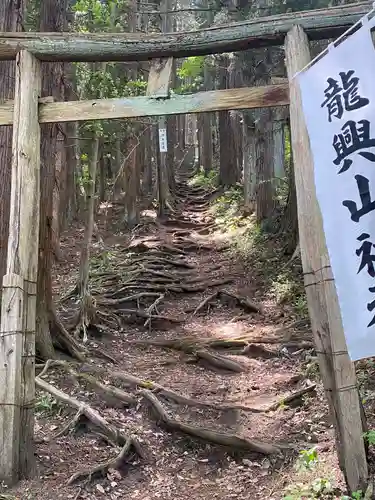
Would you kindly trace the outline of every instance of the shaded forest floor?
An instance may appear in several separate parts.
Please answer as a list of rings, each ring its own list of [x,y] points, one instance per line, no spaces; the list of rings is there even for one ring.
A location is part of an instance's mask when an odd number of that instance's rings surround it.
[[[106,499],[174,500],[281,499],[294,488],[296,495],[289,498],[302,498],[303,488],[311,489],[314,479],[322,479],[321,492],[330,488],[324,481],[330,481],[333,489],[327,498],[341,498],[342,479],[338,469],[334,448],[334,437],[317,371],[303,293],[299,261],[289,262],[276,235],[268,236],[255,229],[253,219],[240,216],[234,191],[226,197],[213,189],[183,183],[177,186],[179,204],[165,223],[156,222],[154,211],[145,212],[140,226],[130,233],[107,229],[100,222],[92,258],[92,288],[98,313],[95,319],[96,328],[89,330],[89,356],[84,364],[61,362],[50,366],[40,379],[80,402],[76,408],[38,389],[36,427],[38,475],[36,479],[21,483],[8,498],[37,499]],[[83,231],[76,227],[63,234],[61,261],[56,267],[55,290],[57,303],[75,284]],[[78,302],[71,297],[60,304],[59,311],[65,322],[69,322]],[[91,409],[106,420],[107,428],[90,417]],[[114,207],[109,215],[115,221],[121,219]],[[309,452],[315,445],[317,454]]]

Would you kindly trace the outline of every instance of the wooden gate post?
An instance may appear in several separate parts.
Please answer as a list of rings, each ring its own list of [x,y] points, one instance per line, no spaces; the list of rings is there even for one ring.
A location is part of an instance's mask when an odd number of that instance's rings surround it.
[[[311,59],[307,36],[300,26],[294,26],[287,34],[285,46],[286,62],[290,88],[290,118],[298,212],[299,232],[301,253],[309,311],[322,378],[336,433],[337,450],[341,467],[350,491],[365,490],[368,474],[361,419],[360,407],[354,366],[348,355],[336,290],[333,278],[323,229],[322,218],[316,196],[315,188],[313,159],[307,130],[304,118],[300,90],[297,82],[293,77],[298,71],[302,70]]]
[[[0,335],[0,479],[8,483],[14,482],[21,476],[28,476],[33,472],[34,464],[33,438],[35,390],[35,343],[36,289],[38,258],[40,178],[40,128],[38,120],[38,101],[41,85],[40,63],[33,55],[26,51],[22,51],[17,55],[16,72],[12,153],[12,181],[7,266],[7,273],[3,279],[2,309]]]

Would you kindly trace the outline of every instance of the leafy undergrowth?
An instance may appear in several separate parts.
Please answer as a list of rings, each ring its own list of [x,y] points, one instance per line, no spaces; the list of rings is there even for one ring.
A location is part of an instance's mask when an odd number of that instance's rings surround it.
[[[204,187],[209,189],[214,188],[218,185],[218,176],[217,171],[211,170],[207,173],[204,172],[203,168],[200,168],[198,172],[188,181],[188,185],[193,186]]]
[[[288,235],[273,232],[276,221],[267,222],[263,227],[257,224],[253,215],[243,216],[243,193],[240,187],[229,190],[215,200],[211,208],[217,227],[226,234],[230,245],[232,255],[242,261],[246,267],[255,272],[259,279],[263,294],[280,305],[287,304],[298,318],[303,319],[308,318],[307,302],[303,284],[302,269],[301,263],[299,258],[289,262],[291,257],[285,254],[284,249],[287,243]]]

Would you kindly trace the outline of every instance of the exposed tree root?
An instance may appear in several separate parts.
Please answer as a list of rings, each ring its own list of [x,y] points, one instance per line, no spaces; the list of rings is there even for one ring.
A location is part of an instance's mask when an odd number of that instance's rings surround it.
[[[83,332],[83,342],[85,345],[88,341],[87,329],[91,326],[96,325],[96,319],[97,314],[96,307],[96,302],[93,296],[87,293],[86,293],[81,296],[80,307],[77,317],[76,321],[75,330],[75,337],[79,338],[81,332]]]
[[[213,305],[213,301],[216,299],[220,300],[225,303],[232,302],[236,305],[242,307],[246,312],[259,313],[263,312],[261,306],[256,304],[246,297],[242,297],[226,290],[219,290],[213,293],[204,299],[198,305],[194,310],[193,315],[194,316],[204,309],[206,306]]]
[[[146,321],[144,324],[145,327],[149,325],[151,330],[151,318],[152,320],[151,314],[154,309],[158,315],[158,313],[157,306],[160,304],[165,297],[165,294],[161,294],[146,310],[146,313],[150,315],[150,316]]]
[[[61,368],[70,374],[76,381],[85,383],[96,389],[106,397],[108,398],[115,399],[127,406],[132,406],[137,403],[137,399],[120,389],[108,384],[104,384],[88,373],[76,371],[68,362],[60,360],[48,360],[39,376],[40,378],[45,375],[49,368],[53,367],[57,367]]]
[[[245,368],[244,366],[234,361],[229,359],[226,357],[213,354],[206,350],[199,350],[194,353],[198,358],[204,360],[214,367],[238,373],[244,372]]]
[[[209,288],[217,286],[221,286],[233,282],[233,278],[226,277],[226,278],[215,279],[208,282],[203,282],[199,284],[195,285],[191,285],[181,284],[179,285],[180,287],[184,292],[191,293],[203,292]]]
[[[261,340],[249,338],[227,339],[202,339],[194,337],[182,337],[175,339],[170,339],[140,340],[129,341],[130,343],[138,345],[151,346],[176,350],[189,354],[197,356],[198,352],[203,353],[202,358],[212,356],[213,365],[217,364],[213,358],[219,359],[220,367],[232,371],[239,372],[245,370],[242,365],[221,355],[212,354],[206,349],[214,349],[231,352],[231,354],[270,359],[279,355],[279,353],[265,348],[260,344],[280,344],[287,348],[302,349],[310,349],[314,346],[312,342],[304,341],[284,341],[284,339],[266,338],[262,338]],[[239,368],[231,367],[231,363],[237,364]]]
[[[104,359],[109,362],[116,365],[117,363],[116,359],[115,359],[108,353],[104,350],[98,347],[89,347],[88,350],[90,354],[94,357]]]
[[[149,319],[154,321],[158,320],[178,324],[182,322],[182,320],[161,315],[157,314],[152,314],[146,311],[139,309],[119,309],[118,308],[117,313],[122,316],[130,316],[130,317],[134,316],[148,320]]]
[[[86,478],[90,481],[94,476],[98,475],[105,476],[110,469],[121,470],[124,466],[128,458],[137,455],[143,458],[143,452],[139,443],[132,435],[126,441],[118,455],[114,458],[90,468],[79,471],[71,476],[66,484],[70,485],[79,480]]]
[[[183,423],[169,417],[159,400],[150,390],[145,389],[139,392],[151,405],[153,410],[155,411],[158,423],[162,424],[168,431],[177,431],[210,443],[225,446],[234,449],[253,452],[268,455],[280,453],[281,449],[280,447],[272,444],[261,442],[257,440],[251,440],[234,434],[230,434]]]
[[[114,299],[98,298],[97,300],[97,304],[99,305],[110,306],[114,306],[125,303],[130,302],[134,302],[138,304],[139,304],[139,299],[160,297],[160,293],[150,292],[143,292],[135,294],[134,294],[124,297],[118,299]]]
[[[211,408],[218,411],[239,410],[248,411],[258,413],[263,412],[263,410],[233,403],[222,404],[220,403],[197,400],[178,393],[159,384],[149,380],[143,380],[133,375],[120,371],[122,372],[115,371],[117,372],[109,372],[110,376],[123,382],[128,385],[135,387],[139,387],[150,390],[168,400],[186,406],[200,408]]]
[[[240,354],[250,356],[248,357],[257,358],[270,359],[278,356],[278,353],[271,350],[267,349],[263,346],[252,343],[244,347],[240,353]]]
[[[198,223],[194,222],[189,219],[177,218],[173,218],[175,219],[169,219],[165,221],[164,221],[163,225],[170,226],[180,227],[184,227],[190,229],[203,229],[206,227],[205,224]]]
[[[50,316],[50,327],[53,339],[57,341],[58,347],[65,351],[69,353],[71,357],[78,360],[83,362],[85,359],[85,350],[69,333],[65,328],[61,321],[58,317],[54,309],[49,312]]]
[[[79,289],[78,284],[74,284],[76,285],[62,297],[60,299],[60,303],[62,304],[68,300],[74,297],[79,294]]]
[[[316,384],[311,384],[311,385],[296,391],[282,398],[277,402],[269,406],[265,411],[270,412],[268,411],[273,411],[280,407],[281,404],[288,405],[296,401],[301,399],[302,396],[308,393],[313,392],[314,392],[316,388]]]
[[[98,320],[99,321],[105,325],[106,325],[115,330],[120,329],[121,329],[121,322],[119,318],[114,314],[109,312],[106,312],[100,309],[96,309],[96,316]]]
[[[204,299],[195,309],[193,313],[193,317],[195,315],[209,305],[213,305],[213,300],[217,299],[227,303],[234,302],[238,306],[242,307],[246,312],[257,313],[262,313],[262,307],[256,304],[246,297],[242,297],[226,290],[219,290]]]
[[[242,297],[226,290],[222,290],[220,293],[220,299],[223,300],[229,299],[229,301],[234,300],[236,304],[236,305],[240,306],[247,312],[253,312],[262,313],[262,308],[258,305],[253,302],[248,298],[246,297]]]
[[[245,367],[239,363],[221,355],[211,353],[205,349],[195,339],[185,338],[181,339],[171,340],[166,339],[146,341],[132,341],[131,343],[133,344],[154,346],[168,348],[184,352],[184,353],[193,355],[197,361],[203,360],[214,367],[225,370],[240,373],[244,371]]]
[[[217,298],[217,296],[218,292],[214,292],[200,302],[196,308],[194,310],[192,315],[194,316],[199,312],[205,308],[205,307],[210,305],[213,300]]]
[[[40,389],[51,394],[56,399],[76,409],[80,413],[79,417],[75,417],[74,422],[78,421],[80,416],[84,416],[95,428],[99,429],[102,434],[108,438],[110,442],[113,442],[120,446],[124,446],[128,438],[124,435],[114,426],[105,419],[94,409],[85,403],[81,402],[75,398],[70,396],[59,389],[46,382],[39,376],[35,378],[36,386]]]

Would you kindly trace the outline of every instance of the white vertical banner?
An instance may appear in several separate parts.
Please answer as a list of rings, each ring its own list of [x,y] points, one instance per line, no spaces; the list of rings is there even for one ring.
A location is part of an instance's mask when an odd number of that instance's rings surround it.
[[[296,76],[301,89],[303,109],[313,155],[316,192],[322,215],[326,241],[336,287],[349,354],[352,360],[375,356],[375,53],[370,30],[375,23],[375,17],[369,22],[366,17],[360,29],[337,46],[330,46],[326,54],[309,68]]]
[[[159,148],[160,152],[167,152],[167,133],[166,128],[159,128]]]

